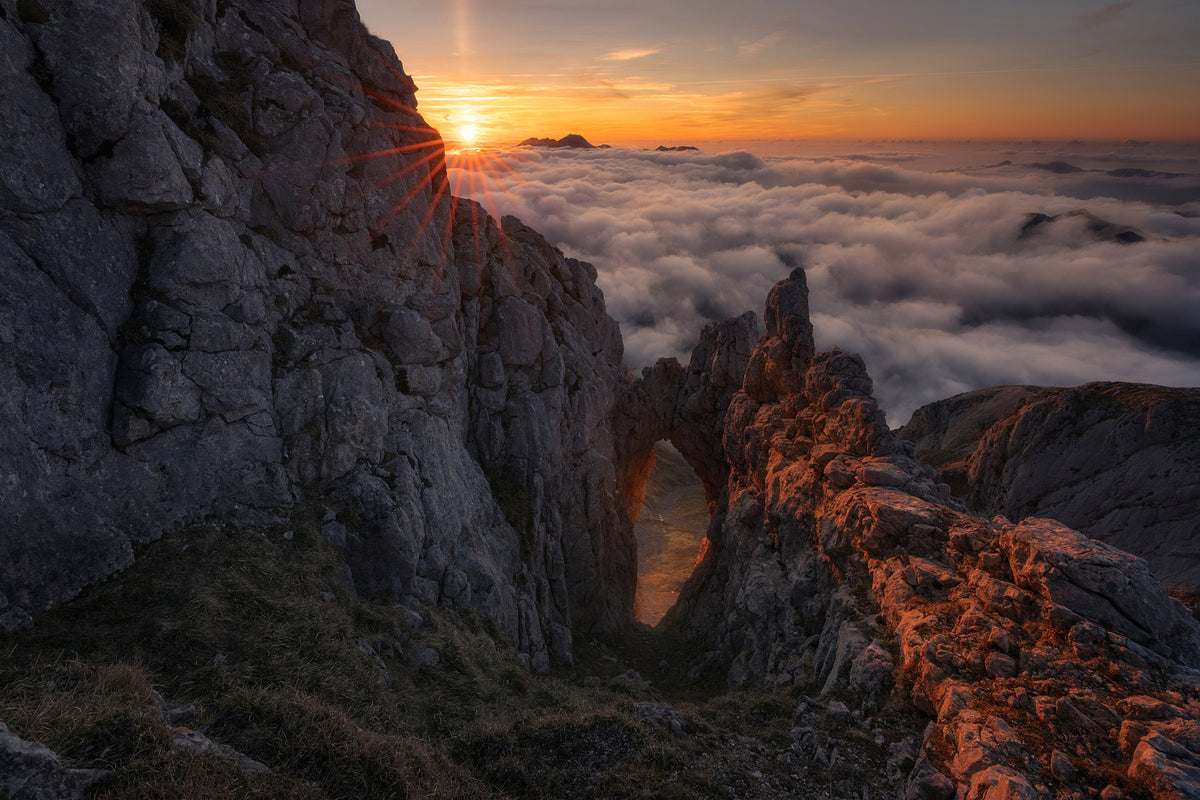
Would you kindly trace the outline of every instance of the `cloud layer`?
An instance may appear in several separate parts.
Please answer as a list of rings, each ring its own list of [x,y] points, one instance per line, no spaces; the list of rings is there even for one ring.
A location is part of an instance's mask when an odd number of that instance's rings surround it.
[[[1189,174],[1161,175],[1194,166],[1194,154],[1170,159],[1146,149],[1125,153],[1075,152],[1044,156],[991,149],[959,151],[952,169],[933,167],[948,162],[917,151],[763,159],[744,151],[709,155],[616,150],[575,152],[524,150],[496,154],[511,170],[476,176],[473,193],[463,172],[451,170],[458,194],[473,195],[499,212],[517,215],[570,255],[595,263],[611,314],[621,322],[628,364],[636,369],[666,355],[686,359],[703,323],[761,308],[767,291],[797,263],[807,268],[817,345],[822,349],[837,346],[863,353],[891,425],[903,424],[917,405],[981,386],[1009,383],[1072,385],[1094,380],[1127,380],[1176,385],[1200,385],[1200,180]],[[1065,216],[1022,238],[1021,229],[1030,213],[1058,214],[1078,209],[1141,232],[1147,241],[1125,245],[1096,235],[1083,216]],[[1069,159],[1083,170],[1064,174],[1031,165]],[[1114,164],[1150,172],[1113,177]]]

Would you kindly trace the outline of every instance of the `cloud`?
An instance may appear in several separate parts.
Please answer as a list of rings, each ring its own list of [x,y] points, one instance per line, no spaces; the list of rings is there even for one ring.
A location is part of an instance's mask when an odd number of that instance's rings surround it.
[[[863,354],[891,424],[903,424],[917,405],[973,388],[1004,383],[1071,385],[1094,380],[1127,380],[1174,385],[1200,385],[1200,218],[1187,210],[1200,208],[1200,178],[1123,179],[1107,176],[1120,153],[999,151],[994,147],[940,155],[927,149],[768,159],[748,153],[657,153],[627,150],[500,154],[516,174],[498,173],[487,179],[494,210],[518,215],[568,254],[595,263],[609,312],[621,322],[628,364],[636,369],[666,355],[686,359],[704,322],[761,308],[769,288],[799,262],[807,268],[818,347],[840,346]],[[1024,240],[1019,235],[1028,213],[1056,214],[1081,208],[1116,224],[1140,229],[1148,241],[1128,246],[1095,238],[1080,217],[1065,217]],[[1086,170],[1058,176],[1024,165],[1068,157]],[[1139,163],[1181,170],[1190,158],[1139,151]],[[460,192],[467,190],[461,172],[450,170]]]
[[[1128,9],[1133,6],[1134,2],[1120,2],[1107,5],[1096,11],[1078,17],[1080,28],[1086,30],[1098,27],[1117,19]]]
[[[790,114],[796,105],[806,102],[816,92],[812,87],[794,84],[781,84],[743,92],[733,93],[727,96],[726,101],[729,106],[729,113],[739,117],[771,118]]]
[[[617,99],[630,99],[633,95],[629,92],[620,88],[616,82],[605,79],[597,79],[596,81],[599,92],[602,96]]]
[[[601,57],[603,60],[616,61],[628,61],[647,57],[661,52],[662,47],[655,47],[653,48],[632,48],[619,50],[608,53]]]
[[[738,50],[738,56],[743,57],[756,55],[777,45],[786,37],[786,32],[782,31],[776,31],[757,40],[739,45]]]

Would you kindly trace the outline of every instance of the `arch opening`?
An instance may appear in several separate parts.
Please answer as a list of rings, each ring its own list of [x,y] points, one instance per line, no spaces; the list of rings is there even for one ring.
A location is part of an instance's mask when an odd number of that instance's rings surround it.
[[[638,558],[638,574],[634,615],[638,622],[655,626],[675,603],[683,584],[692,574],[698,562],[711,514],[700,478],[675,447],[667,441],[659,441],[654,447],[654,465],[646,479],[644,493],[634,529]]]

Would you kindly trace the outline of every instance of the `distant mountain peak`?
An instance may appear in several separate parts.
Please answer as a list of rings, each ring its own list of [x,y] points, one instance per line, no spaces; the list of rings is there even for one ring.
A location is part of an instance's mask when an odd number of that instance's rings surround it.
[[[597,146],[590,143],[584,136],[577,134],[569,134],[559,139],[531,137],[521,142],[519,146],[528,146],[557,149],[562,148],[589,149],[608,148],[608,144]]]
[[[1063,220],[1082,219],[1087,231],[1099,241],[1110,241],[1125,245],[1145,242],[1145,236],[1132,226],[1122,226],[1099,217],[1085,209],[1075,209],[1055,215],[1048,215],[1040,212],[1027,214],[1026,219],[1020,230],[1020,238],[1024,239],[1030,237]]]

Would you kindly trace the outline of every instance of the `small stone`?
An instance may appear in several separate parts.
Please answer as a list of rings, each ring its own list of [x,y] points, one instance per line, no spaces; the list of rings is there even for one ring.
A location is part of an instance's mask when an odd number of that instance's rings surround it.
[[[251,758],[227,745],[219,745],[201,733],[187,728],[179,727],[173,729],[170,741],[171,749],[189,752],[203,756],[211,756],[232,762],[248,774],[265,774],[271,771],[266,765]]]
[[[423,626],[424,620],[421,614],[413,609],[398,607],[399,615],[399,620],[402,626],[408,630],[413,631],[418,631]]]
[[[1068,756],[1064,753],[1058,750],[1054,750],[1051,757],[1051,771],[1057,781],[1065,783],[1069,782],[1074,779],[1078,772]]]
[[[642,678],[636,670],[630,669],[620,675],[616,676],[615,680],[637,686],[643,688],[647,688],[651,685],[650,682]]]
[[[430,666],[434,666],[438,664],[440,660],[439,655],[435,649],[431,647],[425,647],[415,652],[413,656],[413,662],[417,667]]]
[[[1046,722],[1050,722],[1054,720],[1056,715],[1056,698],[1048,696],[1039,696],[1034,699],[1035,714],[1039,720]]]
[[[836,700],[831,700],[828,705],[826,712],[828,721],[836,725],[847,726],[854,723],[854,717],[846,705],[840,701]]]
[[[1017,668],[1016,661],[1010,657],[998,652],[993,652],[988,654],[985,660],[985,668],[988,675],[999,678],[1009,678],[1014,677],[1017,673]]]
[[[793,739],[792,750],[805,758],[813,758],[818,751],[818,741],[816,733],[814,729],[810,727],[793,727],[789,733],[789,738]]]
[[[684,717],[671,706],[658,703],[639,703],[635,708],[633,715],[634,719],[650,722],[670,732],[675,736],[682,738],[684,734]]]
[[[936,769],[924,754],[920,754],[909,777],[907,789],[904,795],[904,800],[950,800],[954,797],[956,790],[955,784],[947,776]]]
[[[863,464],[860,473],[860,477],[865,484],[873,486],[903,486],[910,480],[910,476],[896,465],[880,459],[869,461]]]
[[[166,714],[167,720],[172,726],[186,724],[195,720],[197,716],[197,710],[194,704],[190,704],[169,707]]]

